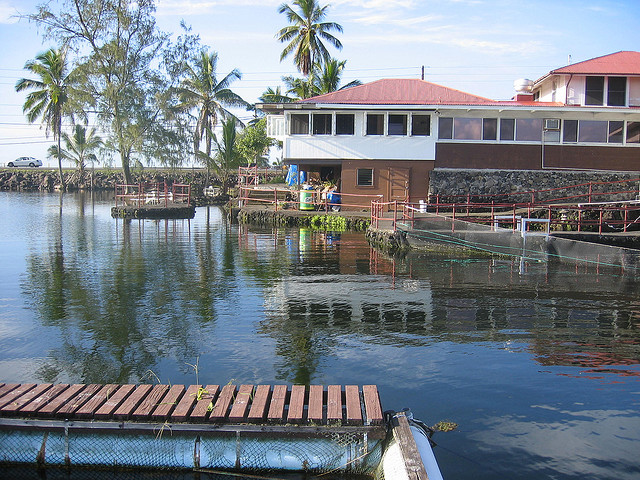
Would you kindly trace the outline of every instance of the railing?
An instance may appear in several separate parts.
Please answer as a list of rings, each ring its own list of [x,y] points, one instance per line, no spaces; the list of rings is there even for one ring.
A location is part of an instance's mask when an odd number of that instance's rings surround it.
[[[116,208],[120,205],[141,207],[142,206],[162,206],[166,207],[170,204],[191,204],[191,186],[184,184],[173,184],[169,187],[166,183],[117,184],[115,188],[115,198]]]
[[[531,203],[523,204],[493,203],[489,205],[480,203],[431,203],[384,202],[372,201],[371,214],[372,225],[378,229],[383,222],[390,224],[390,229],[395,231],[399,220],[406,223],[410,228],[414,228],[415,222],[420,219],[420,215],[441,218],[443,222],[449,222],[452,233],[456,228],[456,220],[464,221],[468,224],[479,224],[488,226],[495,231],[506,228],[516,231],[521,231],[523,235],[536,229],[541,229],[547,232],[556,231],[596,232],[600,234],[607,232],[628,232],[631,228],[640,229],[640,200],[628,200],[624,201],[601,202],[578,204],[561,204]]]
[[[344,208],[370,210],[372,200],[381,200],[383,195],[367,195],[330,192],[325,193],[314,190],[298,190],[271,188],[256,188],[249,186],[240,186],[238,196],[240,206],[246,206],[252,203],[273,206],[276,211],[280,209],[319,210],[327,212]]]
[[[259,185],[261,177],[268,181],[270,176],[275,177],[279,175],[283,175],[283,170],[278,171],[268,167],[261,167],[253,166],[249,167],[243,166],[238,167],[238,186]]]

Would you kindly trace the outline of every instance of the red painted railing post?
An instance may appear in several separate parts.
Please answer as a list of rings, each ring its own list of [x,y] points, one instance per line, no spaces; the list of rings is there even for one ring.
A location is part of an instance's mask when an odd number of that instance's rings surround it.
[[[602,230],[603,214],[603,209],[600,209],[599,220],[599,229],[598,233],[601,234],[602,234]]]

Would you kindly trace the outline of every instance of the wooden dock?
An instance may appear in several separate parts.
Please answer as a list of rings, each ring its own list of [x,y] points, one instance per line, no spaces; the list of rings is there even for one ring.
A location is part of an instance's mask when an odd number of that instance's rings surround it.
[[[247,471],[282,470],[327,471],[335,469],[357,473],[366,473],[375,465],[387,432],[377,388],[373,385],[356,386],[286,385],[135,385],[0,383],[0,467],[12,465],[33,465],[39,468],[80,466],[101,468],[208,469]]]
[[[167,422],[208,424],[252,424],[380,427],[383,422],[383,414],[376,385],[348,386],[330,385],[326,389],[320,385],[303,386],[269,385],[190,385],[131,385],[2,383],[0,387],[0,418],[33,418],[55,420],[87,420],[145,422]]]

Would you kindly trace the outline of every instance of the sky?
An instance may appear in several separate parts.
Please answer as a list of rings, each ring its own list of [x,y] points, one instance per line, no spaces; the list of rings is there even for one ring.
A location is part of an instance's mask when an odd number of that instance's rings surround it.
[[[505,0],[336,0],[324,2],[320,0],[321,5],[329,4],[327,19],[343,25],[344,33],[337,34],[343,45],[340,51],[330,48],[333,57],[347,61],[343,84],[357,78],[365,83],[383,78],[420,78],[423,66],[427,81],[497,100],[509,99],[514,95],[513,82],[520,78],[537,79],[555,68],[619,51],[640,49],[640,11],[637,0],[532,0],[528,2]],[[244,77],[232,84],[232,89],[252,104],[267,88],[282,85],[281,76],[297,74],[291,58],[279,61],[283,45],[274,37],[277,31],[287,25],[286,17],[276,11],[283,0],[157,0],[156,22],[162,31],[179,33],[181,19],[200,37],[201,44],[219,53],[218,78],[236,67]],[[43,39],[35,25],[19,19],[15,15],[33,13],[40,2],[33,0],[0,0],[0,40],[3,47],[0,56],[0,165],[20,156],[33,156],[41,159],[47,167],[57,162],[46,157],[46,150],[53,142],[39,123],[29,125],[22,111],[26,93],[15,93],[15,82],[29,74],[23,69],[24,63],[55,44]]]

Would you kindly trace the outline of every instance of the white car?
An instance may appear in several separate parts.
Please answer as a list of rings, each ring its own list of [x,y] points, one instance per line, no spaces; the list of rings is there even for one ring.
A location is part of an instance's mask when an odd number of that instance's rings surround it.
[[[9,167],[38,167],[42,166],[42,161],[33,157],[20,157],[15,160],[8,162],[7,165]]]

